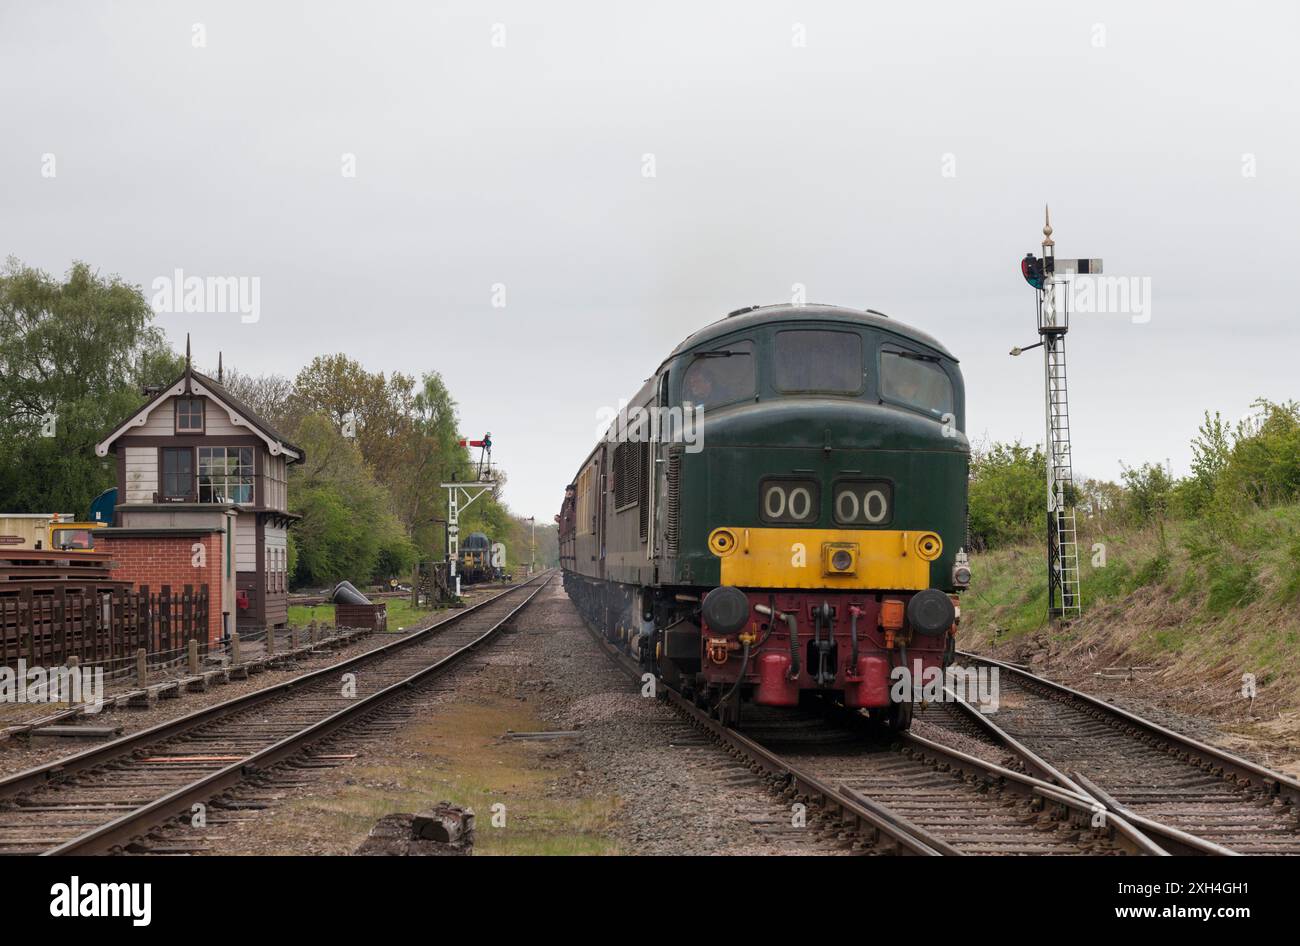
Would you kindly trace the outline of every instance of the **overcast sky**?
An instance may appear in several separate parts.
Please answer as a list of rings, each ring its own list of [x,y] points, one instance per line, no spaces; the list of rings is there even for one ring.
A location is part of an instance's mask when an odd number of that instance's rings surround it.
[[[1008,358],[1008,348],[1036,341],[1032,292],[1019,277],[1019,259],[1041,242],[1042,206],[1050,201],[1059,257],[1103,257],[1107,273],[1150,281],[1149,322],[1121,314],[1075,316],[1069,341],[1075,474],[1118,477],[1121,461],[1189,463],[1188,442],[1205,408],[1240,418],[1255,397],[1300,397],[1295,366],[1300,275],[1296,7],[1292,4],[661,2],[269,3],[0,3],[0,253],[60,274],[77,258],[143,287],[174,273],[260,279],[259,320],[246,324],[236,312],[158,316],[175,348],[191,333],[197,362],[292,375],[314,355],[345,350],[371,370],[442,373],[458,401],[465,434],[492,432],[514,510],[549,520],[596,432],[598,410],[630,395],[684,335],[742,305],[787,301],[799,283],[810,301],[876,308],[938,336],[963,361],[972,439],[1042,441],[1041,357]],[[494,285],[504,285],[505,307],[493,307]]]

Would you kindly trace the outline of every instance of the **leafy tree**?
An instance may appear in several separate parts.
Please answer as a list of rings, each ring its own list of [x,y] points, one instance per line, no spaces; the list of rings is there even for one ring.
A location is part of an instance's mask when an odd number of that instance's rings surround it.
[[[460,446],[455,402],[439,374],[431,371],[423,376],[421,390],[412,398],[410,431],[404,452],[404,475],[395,487],[400,515],[427,556],[441,557],[445,546],[445,526],[434,521],[446,517],[446,495],[440,483],[470,479],[468,451]],[[488,496],[479,502],[492,502]]]
[[[1185,518],[1198,515],[1210,505],[1231,455],[1232,430],[1217,411],[1212,417],[1207,410],[1197,435],[1190,443],[1193,455],[1191,476],[1178,481],[1173,487],[1172,508]]]
[[[304,485],[291,495],[294,507],[304,517],[295,525],[294,534],[298,550],[295,577],[301,583],[311,585],[327,585],[346,578],[360,581],[360,568],[368,572],[373,567],[377,549],[361,523],[357,522],[340,491],[330,483],[311,486]]]
[[[1104,528],[1123,515],[1126,497],[1124,487],[1112,481],[1087,478],[1077,489],[1077,511],[1100,527]]]
[[[1170,506],[1174,482],[1164,466],[1149,463],[1137,468],[1123,467],[1122,478],[1127,489],[1127,505],[1131,518],[1140,523],[1145,523],[1157,518],[1164,518]]]
[[[1018,442],[1013,444],[996,443],[972,454],[969,494],[969,527],[971,543],[977,549],[999,547],[1041,533],[1046,527],[1046,460],[1041,448],[1024,446]]]
[[[392,512],[392,498],[387,488],[378,482],[364,460],[356,442],[343,436],[328,416],[309,415],[303,419],[296,434],[306,454],[306,461],[294,472],[289,491],[291,509],[304,517],[295,525],[296,582],[322,586],[344,579],[362,582],[408,574],[418,555],[404,528]]]
[[[1224,486],[1242,494],[1255,503],[1263,505],[1290,500],[1300,494],[1300,405],[1293,401],[1275,403],[1263,398],[1253,403],[1259,414],[1237,425],[1233,446],[1219,477]]]
[[[327,416],[341,431],[350,422],[357,446],[379,480],[391,486],[402,476],[402,467],[409,450],[415,394],[413,379],[397,372],[387,379],[384,374],[367,372],[358,362],[341,353],[328,356],[319,356],[299,372],[294,382],[291,411],[302,415],[319,414]]]
[[[183,362],[165,346],[162,334],[152,323],[153,314],[141,290],[114,277],[104,277],[84,263],[74,263],[61,281],[10,257],[0,275],[0,498],[5,512],[70,512],[83,517],[96,494],[116,483],[110,462],[96,457],[92,448],[117,423],[141,405],[143,385],[168,383],[183,369]]]
[[[225,370],[221,382],[227,390],[246,404],[272,427],[288,436],[290,431],[295,430],[301,418],[294,413],[293,394],[294,390],[292,381],[280,375],[249,376],[234,370]]]
[[[1220,476],[1228,464],[1231,454],[1230,431],[1228,424],[1224,422],[1219,412],[1215,411],[1213,419],[1207,410],[1204,414],[1204,420],[1191,444],[1193,454],[1192,469],[1194,477],[1210,485]]]
[[[532,560],[532,542],[534,533],[533,524],[525,517],[514,516],[511,522],[511,531],[508,537],[509,565],[517,571]],[[553,521],[544,521],[540,517],[536,523],[536,564],[539,569],[558,565],[558,525]]]

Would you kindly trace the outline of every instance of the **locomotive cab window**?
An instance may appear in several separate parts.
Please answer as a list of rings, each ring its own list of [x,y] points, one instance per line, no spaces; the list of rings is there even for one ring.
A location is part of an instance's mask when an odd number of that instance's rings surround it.
[[[863,392],[865,375],[862,336],[855,332],[814,329],[777,331],[775,338],[774,363],[774,378],[777,389],[784,393],[809,393],[855,395]]]
[[[697,352],[686,370],[682,384],[682,401],[708,408],[717,407],[737,401],[752,398],[756,395],[756,373],[753,341],[732,341],[719,349]]]
[[[935,357],[897,349],[882,349],[880,356],[880,389],[882,398],[941,419],[954,411],[953,384],[946,371]]]

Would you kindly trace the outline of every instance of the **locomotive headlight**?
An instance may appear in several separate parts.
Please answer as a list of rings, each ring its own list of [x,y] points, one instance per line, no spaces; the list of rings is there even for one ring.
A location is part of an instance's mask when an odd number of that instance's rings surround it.
[[[852,575],[856,573],[858,546],[852,543],[824,543],[822,552],[823,572],[827,575]]]

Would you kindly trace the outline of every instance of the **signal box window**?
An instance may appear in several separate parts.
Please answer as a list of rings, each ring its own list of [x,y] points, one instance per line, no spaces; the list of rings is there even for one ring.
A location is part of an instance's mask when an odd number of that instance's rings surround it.
[[[199,459],[199,501],[206,503],[236,503],[248,505],[253,503],[253,449],[242,447],[202,447],[198,449]]]
[[[953,392],[951,380],[935,358],[910,352],[882,350],[880,387],[883,398],[923,412],[937,419],[953,412]]]
[[[682,384],[682,400],[697,406],[711,408],[754,397],[756,393],[756,375],[753,341],[734,341],[719,349],[697,353],[687,369]]]
[[[204,429],[204,400],[200,398],[178,398],[175,403],[175,429],[177,433],[202,433]]]
[[[777,332],[774,356],[775,387],[784,393],[860,394],[864,388],[864,366],[862,337],[858,333],[830,330],[799,329]]]
[[[162,452],[163,476],[163,498],[169,500],[192,500],[194,496],[194,451],[189,448],[165,448]]]

